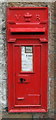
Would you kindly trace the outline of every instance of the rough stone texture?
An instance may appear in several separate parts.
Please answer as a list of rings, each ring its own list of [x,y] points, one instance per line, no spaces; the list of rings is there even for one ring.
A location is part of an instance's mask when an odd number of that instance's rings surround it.
[[[54,8],[55,8],[54,11],[54,22],[55,24],[53,38],[54,36],[54,98],[55,102],[54,100],[55,112],[55,119],[56,117],[56,3],[55,1]]]
[[[54,7],[55,3],[48,3],[44,2],[46,3],[43,2],[39,3],[41,2],[30,3],[32,2],[28,3],[24,2],[12,3],[13,2],[9,3],[0,3],[0,98],[1,96],[0,100],[1,104],[0,105],[0,112],[2,108],[2,117],[5,118],[32,118],[34,120],[37,118],[43,118],[43,119],[44,120],[44,118],[50,118],[54,118],[54,80],[55,82],[54,77],[54,55],[56,54],[56,50],[54,50],[54,40],[56,44],[55,37],[56,39],[56,37],[54,29],[55,24],[54,15],[55,15],[54,12]],[[23,7],[28,6],[38,7],[39,5],[39,7],[44,6],[42,7],[48,6],[49,8],[49,35],[48,50],[48,112],[46,113],[22,113],[18,114],[20,113],[16,114],[18,113],[14,114],[8,114],[10,113],[6,112],[7,102],[7,62],[5,61],[7,61],[6,57],[7,59],[7,54],[6,39],[6,28],[5,24],[6,20],[6,7],[8,6],[19,6]],[[56,66],[56,62],[55,60],[55,64]],[[55,66],[55,70],[56,72],[56,68]],[[55,59],[56,61],[56,56]],[[55,9],[56,11],[56,8]],[[55,47],[56,49],[56,46]],[[56,79],[56,76],[55,77]],[[55,88],[56,90],[56,87]]]
[[[1,118],[1,113],[2,109],[6,107],[7,105],[6,92],[7,91],[6,88],[7,88],[6,85],[7,81],[6,83],[7,79],[7,71],[6,66],[7,68],[6,59],[6,50],[7,52],[6,47],[6,38],[5,31],[6,33],[5,28],[6,28],[5,25],[5,7],[6,5],[2,3],[0,3],[0,116]]]

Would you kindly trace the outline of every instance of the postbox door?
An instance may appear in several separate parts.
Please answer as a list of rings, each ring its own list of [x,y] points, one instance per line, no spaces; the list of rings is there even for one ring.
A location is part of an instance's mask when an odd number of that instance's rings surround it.
[[[14,102],[15,106],[37,106],[41,104],[41,88],[40,73],[40,59],[41,61],[40,56],[40,45],[15,45],[14,48],[14,59],[15,65],[14,63],[15,67],[15,73],[16,71],[15,78],[15,83],[14,81],[15,85],[15,95],[14,99],[15,98]]]

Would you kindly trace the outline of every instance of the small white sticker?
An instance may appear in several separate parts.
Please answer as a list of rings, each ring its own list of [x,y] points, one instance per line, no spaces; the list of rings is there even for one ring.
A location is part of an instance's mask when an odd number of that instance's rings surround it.
[[[33,49],[32,51],[33,47],[31,46],[22,46],[21,49],[21,56],[22,62],[20,63],[23,65],[21,65],[23,73],[25,70],[26,72],[29,71],[33,71]]]

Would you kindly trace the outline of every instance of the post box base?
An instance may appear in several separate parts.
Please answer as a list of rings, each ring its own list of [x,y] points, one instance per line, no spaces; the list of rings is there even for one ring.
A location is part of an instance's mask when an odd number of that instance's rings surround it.
[[[8,111],[10,112],[8,113],[21,113],[21,112],[25,113],[26,111],[27,113],[31,112],[29,113],[33,112],[32,113],[37,112],[40,113],[38,112],[43,112],[44,113],[49,111],[46,109],[21,109],[23,110],[20,109],[16,110],[18,109],[14,110],[16,109],[12,109]]]

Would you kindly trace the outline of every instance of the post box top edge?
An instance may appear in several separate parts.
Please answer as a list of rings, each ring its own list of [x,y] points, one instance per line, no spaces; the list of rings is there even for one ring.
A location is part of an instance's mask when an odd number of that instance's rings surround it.
[[[7,7],[7,9],[13,9],[11,10],[16,9],[14,10],[21,9],[48,9],[48,7]]]

